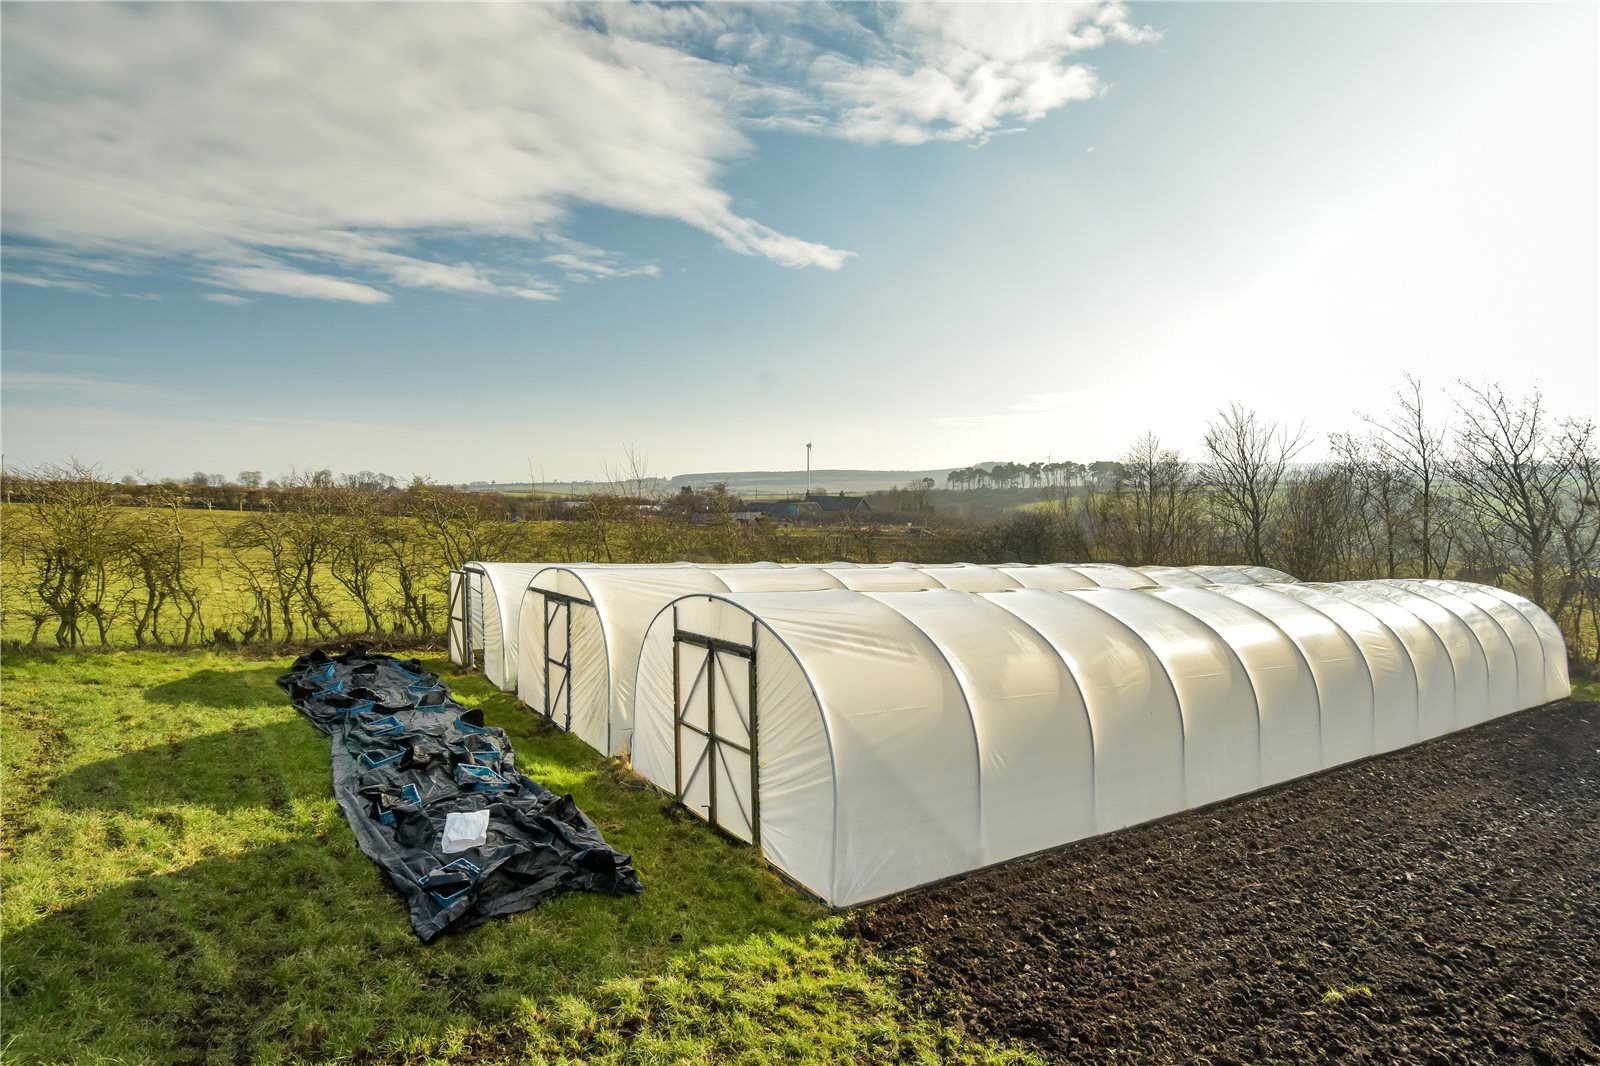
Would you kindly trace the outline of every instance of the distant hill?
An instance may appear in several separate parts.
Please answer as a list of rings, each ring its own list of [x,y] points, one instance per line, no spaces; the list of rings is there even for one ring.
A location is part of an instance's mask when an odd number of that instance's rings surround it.
[[[683,487],[701,488],[725,481],[733,494],[753,498],[799,495],[806,486],[806,471],[792,471],[720,471],[683,474],[669,478],[646,478],[636,484],[645,492],[676,492]],[[820,488],[832,493],[861,494],[903,486],[926,477],[933,478],[936,488],[945,489],[949,467],[925,470],[824,469],[811,471],[810,484],[813,490]],[[543,483],[474,481],[456,486],[478,491],[520,494],[535,491],[542,494],[575,495],[607,491],[616,487],[609,483],[592,481],[548,482]]]
[[[792,471],[724,471],[682,474],[669,479],[670,490],[675,491],[684,486],[698,488],[718,482],[726,482],[733,493],[746,496],[799,494],[805,487],[807,474],[804,470]],[[949,468],[919,470],[815,469],[810,472],[810,485],[814,491],[819,487],[831,493],[844,492],[858,494],[899,487],[926,477],[934,480],[936,487],[943,488]]]

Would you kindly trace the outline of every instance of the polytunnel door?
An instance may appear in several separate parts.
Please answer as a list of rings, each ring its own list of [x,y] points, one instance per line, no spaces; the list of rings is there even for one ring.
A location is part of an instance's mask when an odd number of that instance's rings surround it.
[[[759,827],[755,750],[755,660],[753,647],[679,632],[674,645],[676,793],[683,806],[740,841],[759,843]]]
[[[546,593],[543,611],[545,661],[542,714],[554,724],[565,730],[570,730],[572,710],[570,677],[571,669],[572,600],[553,596]]]
[[[466,614],[463,596],[465,585],[464,576],[460,571],[452,570],[449,575],[449,591],[447,613],[447,624],[449,659],[459,666],[470,666],[470,656],[467,650],[468,646],[466,623]]]

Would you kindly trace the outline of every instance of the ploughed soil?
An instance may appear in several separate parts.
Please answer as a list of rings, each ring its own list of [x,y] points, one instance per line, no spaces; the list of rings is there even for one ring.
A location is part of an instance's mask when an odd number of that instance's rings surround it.
[[[1235,801],[982,872],[862,909],[851,920],[877,952],[914,954],[905,979],[910,996],[975,1033],[1032,1046],[1052,1062],[1255,1062],[1600,1063],[1600,703],[1564,702]]]

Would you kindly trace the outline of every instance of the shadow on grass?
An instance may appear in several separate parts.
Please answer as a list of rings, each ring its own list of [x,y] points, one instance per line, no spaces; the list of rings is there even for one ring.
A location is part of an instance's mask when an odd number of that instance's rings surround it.
[[[44,799],[65,809],[137,812],[177,805],[200,805],[223,811],[247,807],[285,808],[292,798],[329,795],[328,739],[307,722],[298,719],[261,726],[206,734],[143,749],[81,766],[52,780]]]
[[[401,900],[343,829],[291,843],[202,861],[174,873],[132,881],[14,931],[5,938],[4,1008],[10,1061],[79,1061],[93,1059],[182,1062],[355,1057],[410,1040],[440,1039],[452,1029],[490,1030],[512,1022],[527,1001],[547,1005],[566,995],[584,995],[611,978],[658,975],[676,956],[769,933],[803,933],[822,914],[752,862],[748,850],[726,844],[705,829],[662,823],[659,842],[641,857],[648,891],[632,898],[569,893],[537,908],[423,945],[413,937]]]
[[[286,703],[287,696],[276,684],[276,679],[285,672],[280,665],[270,665],[238,669],[202,669],[185,678],[152,686],[144,691],[144,698],[155,702],[169,704],[192,704],[221,709],[242,709]]]

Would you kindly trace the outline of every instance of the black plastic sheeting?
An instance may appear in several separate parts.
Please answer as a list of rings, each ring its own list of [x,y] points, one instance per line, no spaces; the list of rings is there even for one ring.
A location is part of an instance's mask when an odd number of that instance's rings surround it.
[[[406,900],[415,932],[426,943],[448,927],[469,928],[492,917],[529,908],[570,889],[621,895],[643,891],[629,858],[609,847],[596,826],[567,795],[559,796],[515,770],[513,750],[504,731],[483,725],[481,713],[455,702],[440,679],[416,662],[355,650],[332,657],[320,651],[301,656],[279,681],[295,706],[331,737],[333,789],[363,852],[382,868]],[[439,846],[448,813],[489,810],[486,843],[460,852],[444,853]]]

